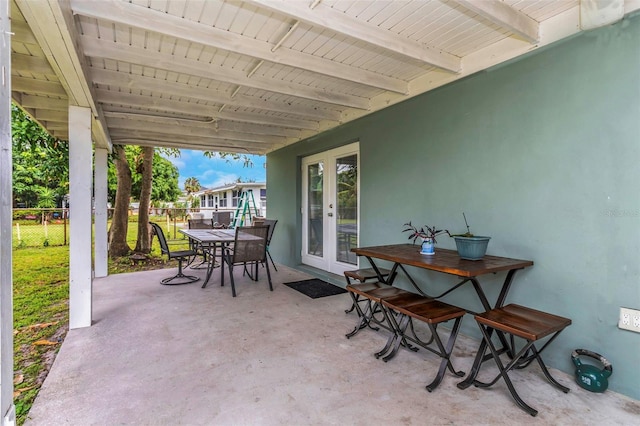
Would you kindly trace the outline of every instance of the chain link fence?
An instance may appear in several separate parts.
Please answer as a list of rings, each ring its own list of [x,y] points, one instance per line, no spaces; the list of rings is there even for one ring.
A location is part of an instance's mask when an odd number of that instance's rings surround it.
[[[12,240],[13,249],[58,246],[65,246],[69,244],[69,235],[70,223],[72,219],[69,215],[69,209],[65,208],[49,209],[21,209],[13,209]],[[164,209],[152,209],[150,213],[150,220],[162,226],[168,239],[175,240],[183,240],[183,235],[179,233],[179,229],[187,227],[188,214],[186,209],[174,208],[166,208]],[[137,212],[132,208],[129,212],[128,241],[132,240],[134,245],[136,241],[138,217]],[[114,209],[108,209],[108,216],[109,226]]]
[[[41,247],[67,245],[69,242],[69,216],[68,209],[13,209],[12,244],[13,248]]]

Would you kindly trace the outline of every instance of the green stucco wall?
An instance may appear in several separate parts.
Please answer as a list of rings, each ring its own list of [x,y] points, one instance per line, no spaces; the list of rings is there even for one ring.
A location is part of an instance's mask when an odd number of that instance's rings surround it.
[[[361,245],[405,242],[402,226],[408,220],[464,232],[464,211],[474,233],[491,236],[489,254],[534,260],[534,267],[518,272],[507,300],[571,318],[573,323],[549,349],[546,358],[551,366],[573,373],[570,355],[573,348],[585,348],[601,353],[614,364],[609,388],[640,400],[640,335],[616,328],[620,306],[640,309],[640,15],[609,27],[594,30],[489,71],[483,72],[407,101],[292,146],[271,153],[267,158],[268,216],[280,219],[271,250],[277,261],[294,266],[300,263],[300,157],[359,140],[361,155]],[[473,309],[480,308],[470,287],[454,293],[445,300]],[[416,278],[436,280],[435,287],[443,288],[455,281],[451,278],[416,272]],[[483,278],[491,300],[495,299],[502,276]],[[470,315],[463,322],[464,334],[480,336]],[[452,240],[441,236],[438,247],[455,248]]]

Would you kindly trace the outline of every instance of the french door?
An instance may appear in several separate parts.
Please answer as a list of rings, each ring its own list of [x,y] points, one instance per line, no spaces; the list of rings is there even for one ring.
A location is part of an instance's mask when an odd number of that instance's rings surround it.
[[[358,245],[359,217],[359,143],[354,143],[346,146],[304,158],[302,164],[302,263],[337,274],[342,274],[345,270],[354,269],[357,264],[357,257],[350,250]]]

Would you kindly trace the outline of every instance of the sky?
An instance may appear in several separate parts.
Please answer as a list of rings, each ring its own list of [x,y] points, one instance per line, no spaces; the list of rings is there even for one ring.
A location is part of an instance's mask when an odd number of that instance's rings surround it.
[[[203,151],[189,150],[182,149],[179,157],[166,157],[179,169],[179,188],[183,191],[185,180],[190,177],[196,177],[203,188],[212,188],[235,182],[239,177],[244,181],[251,180],[258,182],[266,182],[266,156],[248,155],[253,163],[253,167],[245,167],[243,161],[228,160],[217,158],[208,158],[203,155]]]

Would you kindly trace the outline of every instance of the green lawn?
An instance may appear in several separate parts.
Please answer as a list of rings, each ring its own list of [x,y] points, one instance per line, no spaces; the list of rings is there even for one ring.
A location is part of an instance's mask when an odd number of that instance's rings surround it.
[[[69,259],[69,246],[44,246],[40,244],[38,248],[20,248],[14,246],[13,257],[14,352],[14,399],[16,406],[17,424],[23,424],[39,389],[42,384],[68,329]],[[143,265],[133,266],[127,257],[116,261],[109,260],[109,274],[161,268],[175,266],[175,261],[167,264],[166,257],[161,257],[157,239],[154,239],[151,261]],[[172,240],[174,235],[172,227],[170,232],[166,234],[172,247],[179,249],[187,244],[180,234],[176,233],[177,240]],[[128,241],[131,248],[135,247],[137,228],[137,222],[129,222]],[[166,233],[166,220],[160,219],[156,221],[162,225]]]

